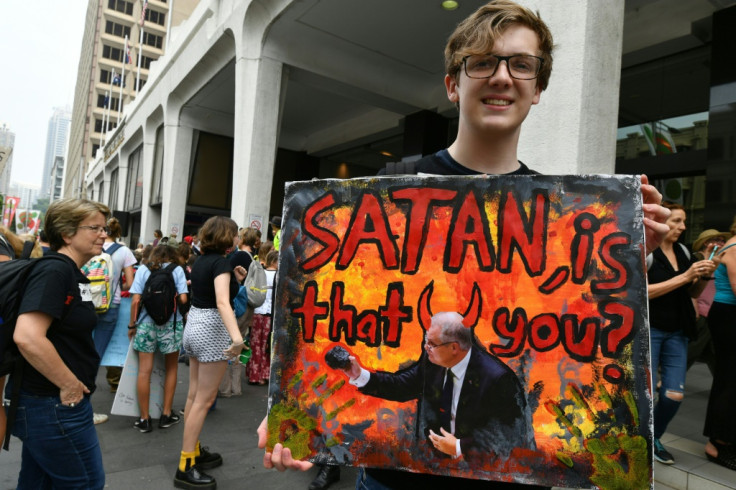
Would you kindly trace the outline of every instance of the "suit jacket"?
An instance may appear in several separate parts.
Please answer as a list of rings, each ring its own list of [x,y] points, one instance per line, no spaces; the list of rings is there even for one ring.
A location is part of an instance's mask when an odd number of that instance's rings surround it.
[[[473,346],[459,398],[455,420],[455,435],[460,441],[461,451],[466,459],[482,458],[486,461],[495,456],[507,457],[513,448],[519,447],[534,449],[533,431],[522,386],[513,371],[497,358],[478,346]],[[439,409],[445,368],[431,363],[424,351],[419,360],[407,368],[394,373],[379,372],[371,373],[370,380],[360,391],[369,395],[389,400],[400,401],[418,400],[417,415],[417,439],[426,441],[430,429],[439,434]]]

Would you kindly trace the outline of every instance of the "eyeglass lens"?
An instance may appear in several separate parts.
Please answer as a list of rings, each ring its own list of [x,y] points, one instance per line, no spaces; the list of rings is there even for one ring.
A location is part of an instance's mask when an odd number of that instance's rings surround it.
[[[542,59],[529,55],[498,56],[494,55],[473,55],[465,58],[465,68],[467,76],[473,78],[490,78],[496,71],[500,62],[506,60],[510,75],[514,78],[519,79],[533,79],[537,77],[541,65]]]

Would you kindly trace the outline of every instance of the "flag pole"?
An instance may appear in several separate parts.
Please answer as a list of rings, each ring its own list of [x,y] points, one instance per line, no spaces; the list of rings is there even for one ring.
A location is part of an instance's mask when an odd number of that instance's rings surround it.
[[[142,49],[144,32],[145,14],[147,6],[147,0],[143,0],[142,7],[141,17],[140,22],[140,31],[138,53],[137,69],[136,86],[136,98],[140,90],[140,73],[142,58]]]
[[[113,66],[112,71],[112,81],[110,89],[110,98],[108,106],[108,115],[111,108],[114,96],[114,85],[116,76],[116,72]],[[118,114],[116,121],[116,125],[117,127],[117,122],[119,122],[119,116]],[[108,117],[108,124],[109,122],[109,115]]]
[[[103,128],[102,147],[104,148],[106,141],[106,137],[108,121],[109,120],[105,119],[109,117],[109,110],[107,110],[109,107],[109,97],[110,91],[108,90],[106,91],[105,106],[103,109]]]
[[[126,34],[125,39],[125,45],[124,49],[123,56],[122,72],[120,80],[119,100],[118,115],[118,125],[119,123],[122,111],[123,99],[123,89],[125,78],[125,68],[128,58],[128,37]]]

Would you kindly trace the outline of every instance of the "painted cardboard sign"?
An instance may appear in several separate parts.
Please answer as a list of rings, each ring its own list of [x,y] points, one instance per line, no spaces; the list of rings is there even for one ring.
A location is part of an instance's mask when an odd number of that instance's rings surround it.
[[[269,447],[283,441],[298,459],[464,477],[570,487],[635,488],[651,487],[651,402],[642,205],[639,180],[634,176],[428,177],[396,177],[287,183],[274,317],[272,373],[269,404]],[[438,342],[432,328],[442,317],[461,322],[470,339],[460,374],[447,375],[442,357],[459,351],[460,342]],[[356,381],[347,375],[351,358],[366,371]],[[461,379],[459,394],[445,379]]]

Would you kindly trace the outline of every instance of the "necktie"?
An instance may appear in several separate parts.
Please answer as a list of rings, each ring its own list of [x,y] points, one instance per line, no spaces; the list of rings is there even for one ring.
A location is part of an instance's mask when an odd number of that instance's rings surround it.
[[[450,369],[446,369],[445,380],[440,400],[440,424],[446,431],[451,432],[451,417],[453,393],[454,381],[454,375]]]

